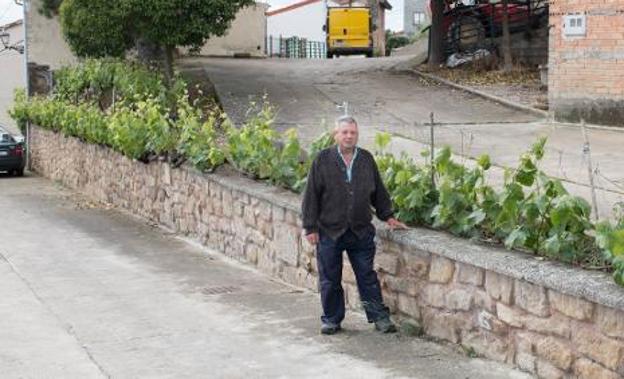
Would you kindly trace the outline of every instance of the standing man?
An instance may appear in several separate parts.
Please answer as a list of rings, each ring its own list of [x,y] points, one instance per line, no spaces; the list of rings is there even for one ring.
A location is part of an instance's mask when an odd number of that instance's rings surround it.
[[[313,163],[308,178],[302,206],[304,232],[308,241],[317,247],[317,258],[320,280],[321,301],[323,309],[321,334],[333,334],[339,331],[345,315],[344,292],[342,286],[343,251],[346,251],[354,271],[361,300],[369,322],[374,323],[377,330],[386,333],[396,332],[396,328],[390,319],[388,309],[383,303],[380,285],[374,268],[375,244],[375,229],[372,223],[372,207],[374,207],[377,217],[388,224],[391,229],[407,227],[394,218],[391,200],[381,180],[376,163],[371,153],[357,146],[358,138],[358,125],[353,117],[345,116],[337,119],[336,138],[337,145],[321,151]]]

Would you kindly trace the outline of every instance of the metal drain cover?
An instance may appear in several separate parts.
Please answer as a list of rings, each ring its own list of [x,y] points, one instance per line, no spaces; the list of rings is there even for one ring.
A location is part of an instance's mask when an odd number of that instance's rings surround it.
[[[240,288],[235,286],[217,286],[215,287],[207,287],[202,289],[201,292],[205,295],[215,295],[226,294],[236,292],[240,290]]]

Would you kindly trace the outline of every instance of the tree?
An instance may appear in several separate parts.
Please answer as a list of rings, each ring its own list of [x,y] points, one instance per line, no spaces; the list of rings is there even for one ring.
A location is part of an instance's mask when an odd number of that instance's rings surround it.
[[[60,7],[61,24],[63,32],[69,44],[76,55],[83,57],[122,56],[131,48],[138,45],[149,46],[158,53],[166,79],[170,81],[173,75],[173,52],[178,45],[198,49],[212,36],[223,36],[240,8],[254,4],[254,0],[118,0],[114,1],[104,0],[62,0]]]
[[[430,35],[430,50],[428,62],[430,68],[438,68],[444,61],[444,51],[445,35],[443,25],[443,16],[445,5],[443,0],[430,0],[432,19],[431,26],[429,31]]]
[[[511,46],[511,42],[509,26],[509,15],[508,0],[502,0],[503,10],[502,30],[503,32],[502,41],[502,45],[501,47],[503,55],[504,60],[504,64],[503,68],[505,72],[511,72],[513,68],[512,59]]]

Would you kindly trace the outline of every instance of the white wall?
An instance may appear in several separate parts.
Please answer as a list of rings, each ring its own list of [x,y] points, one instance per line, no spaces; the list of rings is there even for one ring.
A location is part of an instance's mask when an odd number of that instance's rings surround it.
[[[252,56],[263,56],[265,49],[266,17],[265,13],[268,8],[268,4],[258,3],[255,5],[240,9],[225,36],[210,38],[202,48],[200,52],[201,55],[216,56],[232,56],[235,54],[249,54]]]
[[[325,34],[322,29],[325,22],[326,12],[324,2],[318,2],[306,6],[272,16],[267,17],[267,23],[268,35],[278,37],[281,35],[284,37],[290,37],[295,36],[305,38],[316,41],[325,41]]]
[[[13,93],[16,88],[24,88],[24,56],[15,50],[5,50],[0,53],[0,124],[9,128],[12,132],[17,133],[17,128],[15,123],[10,117],[7,112],[12,107],[13,101]],[[23,40],[23,25],[21,24],[7,29],[6,32],[10,34],[10,44]]]
[[[77,60],[64,38],[62,34],[60,23],[57,17],[49,19],[38,11],[41,5],[41,0],[31,0],[30,2],[27,22],[28,28],[28,46],[29,62],[33,62],[41,65],[49,65],[51,69],[56,69],[66,65],[75,64]]]

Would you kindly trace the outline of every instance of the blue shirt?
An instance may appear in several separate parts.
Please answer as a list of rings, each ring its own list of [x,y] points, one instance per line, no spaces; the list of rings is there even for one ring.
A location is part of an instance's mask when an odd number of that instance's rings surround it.
[[[350,183],[352,179],[352,172],[353,164],[358,154],[358,148],[357,146],[355,147],[353,156],[350,163],[348,164],[347,164],[345,159],[340,150],[340,146],[338,145],[337,147],[339,155],[345,164],[346,167],[347,181],[348,182]]]

